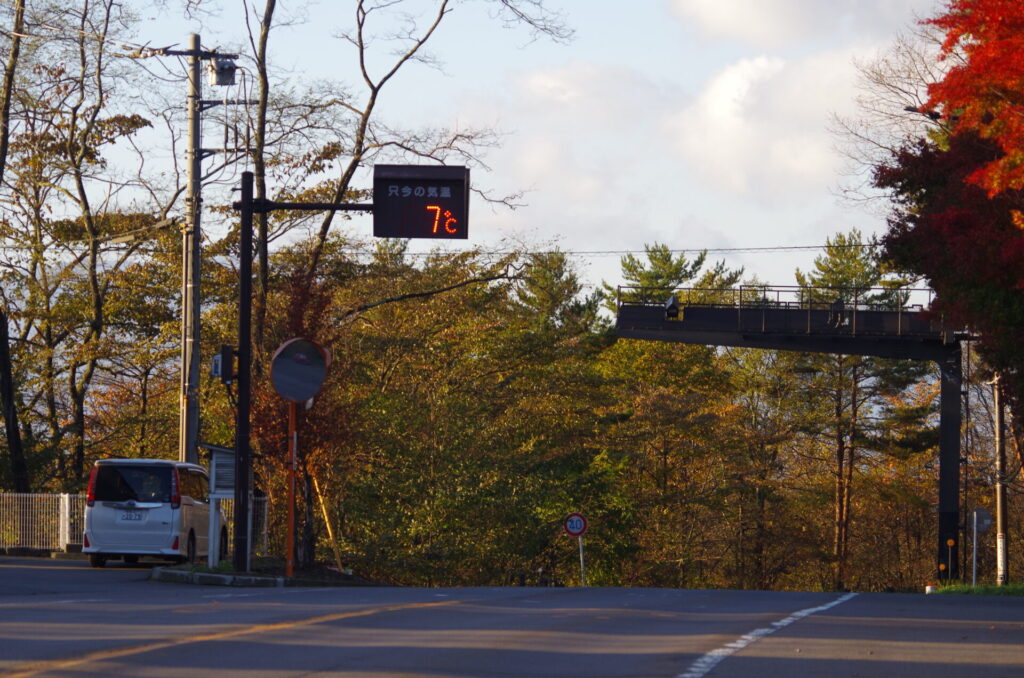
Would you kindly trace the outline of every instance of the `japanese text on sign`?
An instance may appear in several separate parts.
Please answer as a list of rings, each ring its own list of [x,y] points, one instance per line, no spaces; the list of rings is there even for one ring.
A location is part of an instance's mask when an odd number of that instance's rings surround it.
[[[395,197],[408,198],[412,197],[451,198],[452,196],[450,186],[429,186],[417,185],[415,186],[390,184],[387,188],[387,197]]]

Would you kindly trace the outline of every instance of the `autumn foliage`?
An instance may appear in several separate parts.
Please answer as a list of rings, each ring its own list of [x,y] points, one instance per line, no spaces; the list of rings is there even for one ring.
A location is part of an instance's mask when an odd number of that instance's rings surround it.
[[[928,22],[944,31],[943,55],[946,59],[956,55],[964,60],[952,68],[943,80],[929,87],[929,109],[944,111],[948,117],[956,117],[957,130],[973,131],[983,138],[992,139],[1002,151],[1002,155],[983,164],[971,173],[970,180],[984,186],[992,194],[1008,189],[1024,187],[1024,45],[1024,5],[1018,0],[952,0],[946,13]]]
[[[943,314],[947,326],[968,329],[982,336],[981,346],[991,367],[1011,376],[1020,374],[1019,348],[1024,342],[1024,233],[1016,226],[1012,215],[1024,206],[1024,192],[1010,188],[991,197],[972,178],[980,169],[995,162],[1003,155],[994,140],[982,139],[970,131],[952,135],[945,150],[925,141],[897,153],[893,163],[876,171],[876,185],[891,190],[898,205],[884,240],[890,260],[902,268],[922,272],[939,295],[934,308]]]
[[[941,58],[955,62],[941,81],[931,84],[926,110],[940,112],[945,122],[942,133],[903,148],[875,172],[875,185],[889,192],[895,207],[884,242],[888,259],[902,269],[924,276],[938,296],[936,308],[944,314],[944,324],[980,335],[979,346],[990,368],[1005,376],[1012,405],[1018,414],[1024,414],[1024,367],[1019,348],[1024,342],[1024,136],[1024,6],[1016,0],[951,0],[945,13],[927,22],[945,32]]]

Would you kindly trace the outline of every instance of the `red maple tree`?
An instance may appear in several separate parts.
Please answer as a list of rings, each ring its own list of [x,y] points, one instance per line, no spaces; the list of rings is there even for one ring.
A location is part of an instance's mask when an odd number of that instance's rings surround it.
[[[896,153],[890,162],[875,169],[874,185],[889,192],[895,206],[883,244],[886,259],[899,268],[925,276],[937,296],[932,309],[943,316],[943,324],[949,328],[966,328],[980,336],[979,348],[990,368],[1003,374],[1010,402],[1018,417],[1024,417],[1024,273],[1024,233],[1015,223],[1014,215],[1024,209],[1024,189],[1007,188],[995,194],[971,179],[982,169],[1005,157],[998,143],[970,131],[958,131],[943,146],[924,139]]]
[[[941,110],[947,117],[956,118],[955,132],[973,131],[983,138],[994,140],[1003,152],[1000,157],[984,164],[973,171],[968,180],[985,187],[991,196],[1004,190],[1024,187],[1024,4],[1019,0],[950,0],[946,13],[926,22],[940,28],[945,34],[941,55],[947,59],[955,55],[963,61],[950,69],[942,80],[929,86],[928,110]],[[1024,226],[1018,213],[1018,226]]]
[[[945,13],[927,22],[945,32],[940,58],[957,60],[940,82],[931,85],[924,112],[938,111],[950,121],[945,138],[924,139],[895,153],[891,160],[875,170],[875,185],[889,192],[895,206],[884,241],[886,258],[898,268],[925,276],[937,295],[935,309],[943,314],[946,327],[966,327],[981,336],[979,347],[991,369],[1004,375],[1010,403],[1020,421],[1024,414],[1024,285],[1024,3],[1019,0],[948,0]]]

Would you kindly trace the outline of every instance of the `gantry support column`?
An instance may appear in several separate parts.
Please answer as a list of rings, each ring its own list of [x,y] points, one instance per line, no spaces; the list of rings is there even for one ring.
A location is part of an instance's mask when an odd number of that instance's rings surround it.
[[[940,404],[939,478],[938,499],[938,543],[937,566],[939,579],[945,581],[959,579],[960,519],[959,499],[961,456],[960,442],[961,428],[961,402],[962,380],[961,353],[959,343],[951,344],[947,356],[939,362],[941,377]]]

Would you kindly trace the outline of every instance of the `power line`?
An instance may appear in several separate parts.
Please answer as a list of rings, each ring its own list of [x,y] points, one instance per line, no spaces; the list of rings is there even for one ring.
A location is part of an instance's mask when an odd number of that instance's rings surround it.
[[[672,249],[667,250],[672,254],[717,253],[763,253],[786,251],[831,249],[860,249],[881,247],[876,242],[856,245],[816,245],[782,246],[744,247],[718,248],[694,248]],[[646,254],[647,250],[599,250],[585,251],[565,251],[566,254],[585,256],[612,256],[617,255],[621,256],[633,254]]]
[[[773,246],[717,248],[691,248],[669,249],[670,254],[697,254],[705,252],[718,254],[727,253],[749,253],[753,254],[792,251],[804,251],[834,249],[865,249],[882,247],[880,243],[866,243],[847,245],[827,245]],[[583,257],[641,255],[647,254],[647,250],[637,249],[609,250],[568,250],[556,249],[531,252],[524,248],[525,252],[548,254],[558,253]],[[167,224],[160,223],[160,226],[153,226],[121,234],[112,234],[98,238],[101,242],[156,229]],[[32,250],[35,246],[27,245],[0,245],[0,250]],[[437,256],[440,252],[405,252],[402,256],[413,257]],[[482,250],[483,254],[506,255],[517,254],[516,250],[504,250],[490,251]],[[372,255],[374,251],[365,249],[345,249],[345,253],[351,254]],[[67,241],[64,245],[82,241]],[[450,250],[453,254],[462,252],[458,250]]]
[[[738,247],[718,248],[683,248],[666,250],[671,254],[694,254],[707,253],[711,254],[740,253],[748,253],[753,254],[792,251],[803,251],[837,249],[872,249],[881,247],[881,243],[864,243],[840,245],[832,244],[785,246]],[[570,250],[554,249],[535,252],[546,254],[560,253],[573,256],[586,257],[611,256],[646,255],[649,251],[642,249],[607,250]],[[403,256],[416,257],[436,256],[437,252],[406,252]],[[502,250],[498,251],[487,251],[486,254],[503,255],[516,254],[514,250]],[[347,250],[353,253],[368,253],[360,250]]]
[[[93,39],[106,45],[101,51],[110,56],[137,58],[171,55],[171,50],[177,43],[162,47],[150,47],[149,43],[141,44],[121,39],[104,32],[90,31],[70,25],[60,26],[40,22],[32,24],[20,33],[4,28],[0,28],[0,35],[47,42],[56,40],[81,37]],[[17,5],[13,0],[0,0],[0,5],[6,5],[13,8]],[[33,30],[43,30],[49,33],[29,32]],[[119,49],[128,51],[114,51]]]

